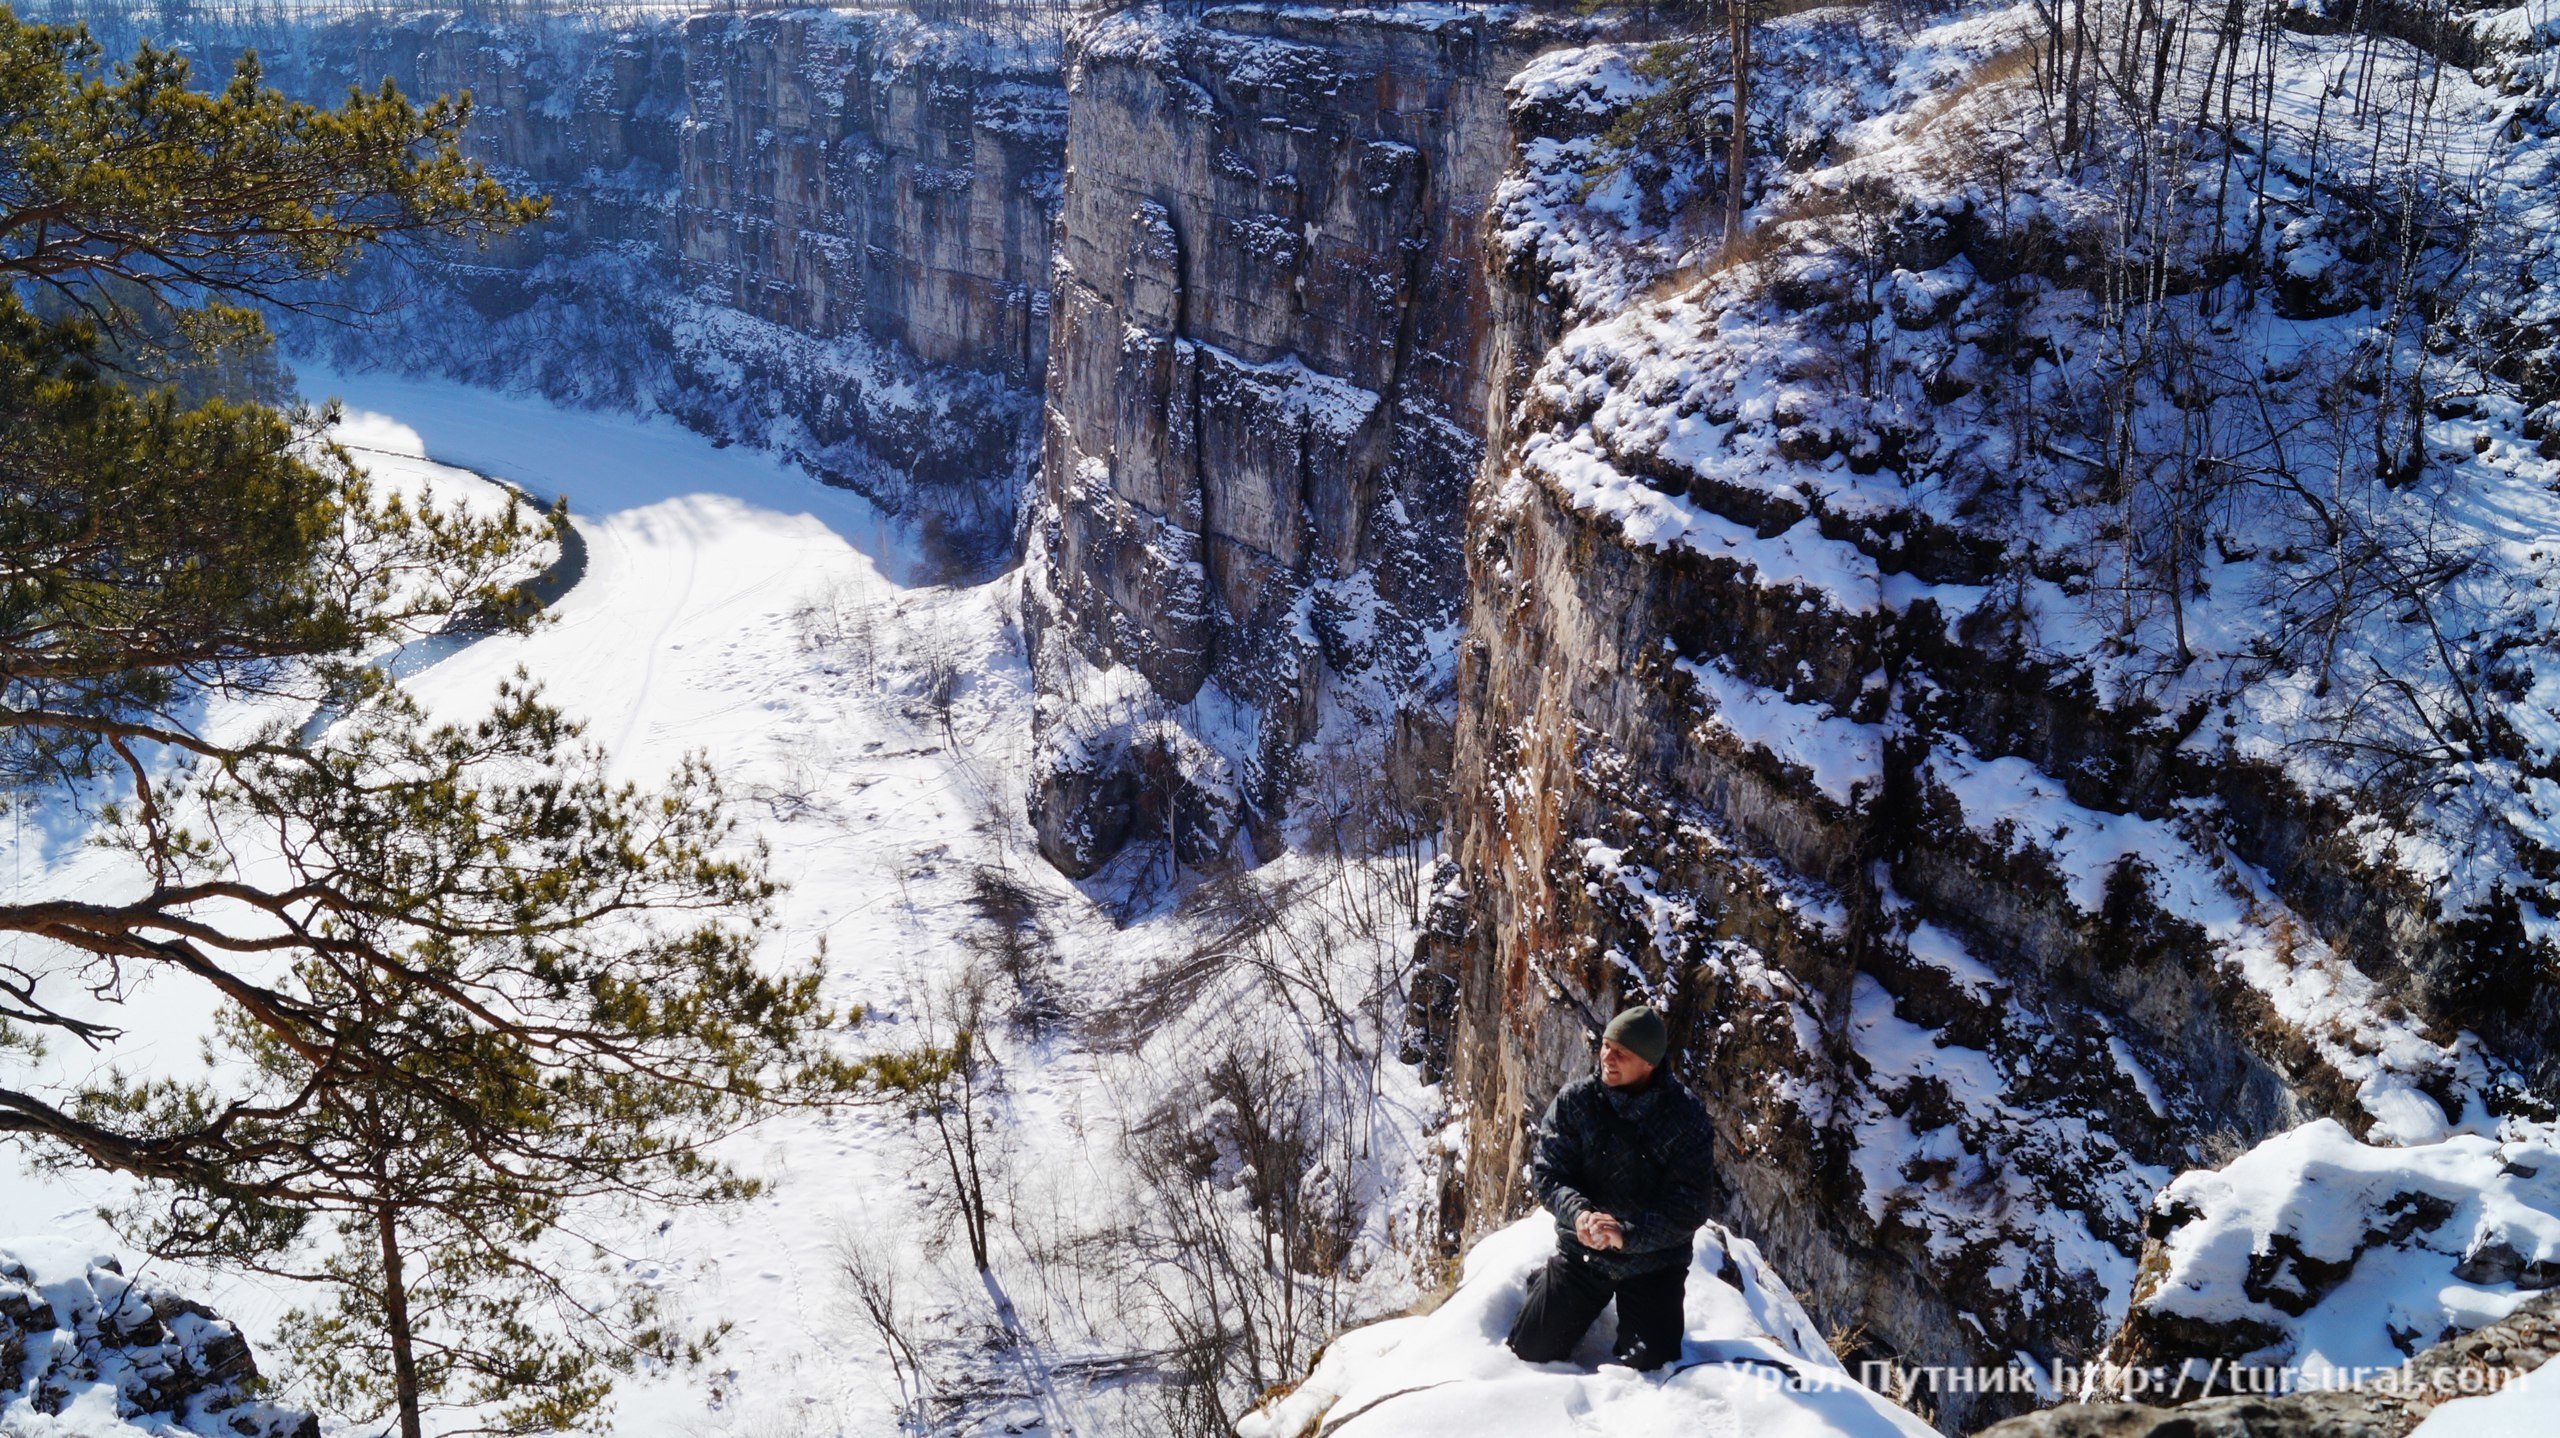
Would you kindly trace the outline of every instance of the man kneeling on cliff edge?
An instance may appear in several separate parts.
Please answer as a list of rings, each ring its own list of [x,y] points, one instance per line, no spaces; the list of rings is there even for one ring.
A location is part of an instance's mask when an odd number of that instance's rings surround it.
[[[1640,1005],[1621,1012],[1608,1024],[1600,1043],[1598,1071],[1568,1084],[1550,1104],[1541,1122],[1529,1169],[1532,1187],[1558,1224],[1558,1251],[1530,1281],[1526,1303],[1507,1340],[1514,1353],[1531,1363],[1566,1359],[1614,1296],[1617,1306],[1616,1358],[1634,1369],[1654,1370],[1678,1356],[1684,1331],[1684,1296],[1694,1234],[1707,1217],[1712,1137],[1704,1106],[1661,1065],[1669,1041],[1664,1021],[1653,1008]]]

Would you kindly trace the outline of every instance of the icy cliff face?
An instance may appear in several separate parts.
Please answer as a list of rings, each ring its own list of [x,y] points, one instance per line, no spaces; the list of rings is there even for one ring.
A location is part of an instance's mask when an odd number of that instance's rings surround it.
[[[1414,826],[1431,810],[1446,736],[1462,503],[1481,453],[1487,327],[1475,229],[1502,167],[1501,83],[1555,32],[1514,13],[1429,5],[1352,9],[1244,5],[1176,13],[1143,6],[1100,20],[1080,35],[1070,81],[1068,161],[1042,460],[1027,584],[1042,688],[1037,822],[1045,854],[1070,875],[1092,874],[1133,837],[1166,838],[1186,864],[1267,856],[1305,825]]]
[[[808,11],[608,20],[569,15],[498,24],[450,13],[356,14],[267,31],[209,27],[189,40],[208,60],[255,43],[277,84],[321,97],[387,77],[419,97],[470,91],[475,103],[470,147],[510,181],[554,198],[554,217],[489,251],[436,254],[420,271],[380,264],[331,297],[391,307],[389,326],[291,325],[293,341],[337,363],[435,371],[587,404],[662,410],[705,432],[774,449],[933,525],[959,558],[983,562],[1008,546],[1034,427],[1048,334],[1046,279],[1065,131],[1055,44],[999,47],[977,33],[895,11]]]
[[[258,1398],[259,1374],[247,1344],[232,1324],[160,1283],[128,1278],[112,1259],[91,1258],[51,1241],[25,1241],[0,1248],[0,1430],[21,1438],[134,1438],[146,1433],[191,1433],[213,1438],[317,1438],[317,1419]]]
[[[1914,26],[1841,10],[1775,21],[1764,38],[1754,243],[1722,254],[1697,158],[1611,151],[1605,129],[1656,84],[1617,46],[1548,55],[1510,87],[1517,165],[1495,202],[1492,451],[1471,508],[1446,878],[1418,1000],[1428,1060],[1475,1116],[1447,1209],[1471,1233],[1518,1212],[1524,1118],[1589,1058],[1591,1017],[1641,997],[1673,1009],[1685,1069],[1717,1115],[1730,1209],[1825,1325],[1911,1365],[2090,1357],[2133,1310],[2124,1352],[2299,1358],[2311,1329],[2290,1322],[2181,1340],[2143,1247],[2204,1211],[2153,1197],[2178,1174],[2324,1117],[2378,1147],[2372,1205],[2441,1188],[2462,1143],[2549,1141],[2530,1125],[2557,1054],[2550,993],[2538,660],[2552,627],[2541,576],[2560,536],[2532,379],[2443,361],[2467,293],[2448,279],[2424,340],[2390,280],[2438,262],[2429,242],[2394,253],[2341,175],[2406,164],[2314,128],[2345,67],[2365,76],[2356,101],[2466,171],[2449,188],[2530,202],[2539,92],[2503,95],[2397,40],[2286,33],[2273,44],[2265,150],[2174,156],[2142,294],[2102,258],[2127,214],[2106,163],[2054,171],[2027,10],[1989,8]],[[2423,1313],[2339,1308],[2401,1355],[2508,1303],[2537,1276],[2430,1207],[2421,1246],[2489,1280]],[[2192,383],[2158,390],[2120,345],[2126,315],[2179,335]],[[2388,474],[2336,435],[2386,389]],[[1952,1431],[2028,1399],[1956,1393],[1931,1406]],[[2311,496],[2245,480],[2329,463],[2340,485]],[[2361,1211],[2331,1228],[2390,1237],[2391,1216]],[[2379,1239],[2328,1244],[2337,1263],[2395,1250]],[[2165,485],[2202,474],[2219,510]],[[2504,161],[2474,139],[2527,136]]]

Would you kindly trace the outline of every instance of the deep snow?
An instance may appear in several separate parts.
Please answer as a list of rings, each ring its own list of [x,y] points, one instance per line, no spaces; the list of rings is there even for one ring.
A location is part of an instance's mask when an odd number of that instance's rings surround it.
[[[1458,1288],[1433,1311],[1355,1329],[1337,1338],[1306,1382],[1239,1425],[1240,1438],[1301,1438],[1318,1432],[1352,1438],[1565,1438],[1594,1433],[1695,1438],[1928,1438],[1935,1430],[1850,1377],[1755,1246],[1710,1226],[1696,1238],[1686,1292],[1687,1333],[1679,1360],[1649,1375],[1607,1361],[1614,1320],[1604,1313],[1569,1362],[1531,1365],[1512,1356],[1502,1341],[1523,1305],[1526,1281],[1555,1251],[1554,1220],[1539,1212],[1487,1236],[1469,1252]]]
[[[1018,784],[1030,699],[1006,578],[970,589],[932,586],[906,534],[866,502],[749,448],[719,447],[669,424],[584,413],[442,382],[305,371],[305,393],[346,399],[340,435],[385,480],[492,497],[455,464],[569,503],[587,554],[583,574],[533,635],[472,643],[404,679],[437,716],[467,715],[523,665],[644,783],[695,749],[714,757],[786,880],[776,948],[796,957],[825,941],[835,998],[869,1008],[860,1043],[912,1042],[962,960],[972,874],[992,864],[1037,893],[1065,1007],[1103,1010],[1200,945],[1203,920],[1173,905],[1116,925],[1118,869],[1078,888],[1031,859]],[[611,1426],[631,1438],[898,1432],[901,1396],[875,1336],[856,1318],[841,1272],[848,1247],[888,1262],[919,1346],[935,1365],[937,1431],[1147,1432],[1161,1318],[1136,1301],[1139,1273],[1114,1282],[1053,1258],[1139,1202],[1117,1135],[1183,1076],[1184,1057],[1238,1007],[1236,993],[1211,989],[1134,1052],[1079,1040],[1072,1025],[996,1037],[1007,1226],[990,1277],[977,1277],[941,1217],[934,1175],[901,1117],[882,1109],[776,1119],[733,1145],[730,1157],[772,1186],[747,1209],[624,1216],[614,1229],[635,1275],[695,1319],[734,1324],[710,1370],[643,1375],[628,1382]],[[1300,1395],[1338,1392],[1356,1404],[1420,1373],[1473,1381],[1365,1422],[1358,1433],[1437,1433],[1540,1412],[1654,1431],[1877,1435],[1928,1431],[1846,1377],[1756,1249],[1702,1239],[1690,1310],[1693,1348],[1719,1360],[1669,1378],[1528,1368],[1498,1347],[1526,1275],[1553,1241],[1535,1216],[1477,1246],[1455,1295],[1431,1313],[1361,1329],[1337,1343]],[[1427,1159],[1444,1123],[1437,1095],[1390,1061],[1374,1077],[1344,1314],[1391,1314],[1423,1297]],[[0,1227],[44,1232],[83,1251],[115,1249],[93,1210],[122,1186],[87,1175],[40,1175],[0,1172]],[[261,1341],[295,1298],[285,1285],[160,1267],[153,1271]],[[205,1006],[167,981],[147,985],[126,1017],[155,1036],[154,1062],[187,1062]],[[62,881],[105,856],[27,842],[16,854],[20,889]],[[1272,882],[1352,883],[1295,855],[1263,871]],[[956,671],[949,727],[922,696],[938,662]],[[1409,918],[1391,906],[1375,944],[1391,956],[1409,949]],[[1809,1374],[1811,1389],[1790,1393],[1759,1356]]]

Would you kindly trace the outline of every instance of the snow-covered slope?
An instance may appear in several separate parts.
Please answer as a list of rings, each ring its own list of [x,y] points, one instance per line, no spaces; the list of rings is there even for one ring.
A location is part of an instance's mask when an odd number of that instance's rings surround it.
[[[1468,1252],[1456,1289],[1428,1313],[1364,1326],[1339,1336],[1307,1379],[1239,1424],[1241,1438],[1296,1438],[1340,1434],[1353,1438],[1567,1438],[1596,1432],[1654,1438],[1927,1438],[1935,1430],[1851,1378],[1754,1245],[1709,1228],[1698,1236],[1686,1287],[1687,1331],[1680,1359],[1650,1374],[1607,1363],[1613,1323],[1605,1314],[1569,1361],[1531,1366],[1512,1355],[1502,1342],[1523,1304],[1525,1282],[1555,1251],[1554,1223],[1540,1213],[1489,1235]]]
[[[769,1187],[744,1211],[599,1214],[627,1268],[687,1321],[733,1325],[709,1368],[636,1376],[610,1422],[629,1438],[927,1431],[1178,1432],[1161,1405],[1235,1403],[1294,1372],[1337,1326],[1411,1301],[1429,1280],[1412,1238],[1428,1224],[1424,1147],[1442,1115],[1383,1032],[1414,909],[1399,865],[1309,854],[1169,900],[1068,884],[1032,855],[1022,785],[1030,697],[1009,582],[941,587],[913,528],[767,454],[649,422],[447,384],[303,369],[306,392],[349,401],[342,437],[388,472],[432,477],[418,453],[567,499],[585,548],[585,571],[533,635],[480,640],[405,678],[436,714],[468,715],[522,665],[644,784],[692,751],[709,755],[788,886],[771,940],[776,957],[800,961],[825,944],[835,1002],[867,1011],[849,1044],[900,1048],[948,1031],[972,1003],[984,1068],[978,1120],[995,1215],[990,1272],[973,1270],[931,1131],[888,1105],[778,1120],[735,1141],[728,1156]],[[12,1154],[0,1181],[9,1224],[112,1250],[94,1212],[122,1187],[80,1174],[22,1173]],[[209,1003],[164,979],[126,1004],[135,1062],[191,1065]],[[291,1368],[264,1345],[298,1295],[289,1283],[189,1273],[185,1285],[239,1324],[292,1401]],[[119,882],[107,857],[26,822],[1,872],[23,886]],[[1250,1302],[1261,1367],[1182,1367],[1183,1335]],[[1305,1250],[1276,1272],[1242,1258],[1287,1239]],[[1241,1298],[1226,1268],[1197,1268],[1224,1251],[1250,1279]]]

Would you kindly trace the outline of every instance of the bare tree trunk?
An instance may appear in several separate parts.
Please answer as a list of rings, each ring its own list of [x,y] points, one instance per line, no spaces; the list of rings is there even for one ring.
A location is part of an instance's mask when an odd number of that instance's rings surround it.
[[[2064,77],[2065,100],[2064,153],[2070,162],[2076,164],[2082,148],[2084,128],[2084,98],[2081,87],[2083,58],[2088,44],[2086,0],[2073,0],[2072,48],[2067,73]]]
[[[393,1360],[395,1386],[402,1438],[422,1438],[421,1397],[395,1207],[386,1201],[375,1206],[375,1217],[380,1243],[383,1274],[382,1298]]]
[[[966,1216],[973,1259],[978,1270],[985,1274],[991,1267],[990,1242],[991,1217],[986,1192],[986,1182],[980,1163],[978,1132],[975,1119],[975,1054],[972,1050],[963,1073],[962,1149],[965,1160],[965,1178],[968,1212]]]
[[[1741,235],[1746,196],[1748,154],[1747,115],[1750,98],[1751,36],[1749,0],[1727,0],[1732,102],[1727,162],[1727,186],[1724,227],[1728,243]]]

